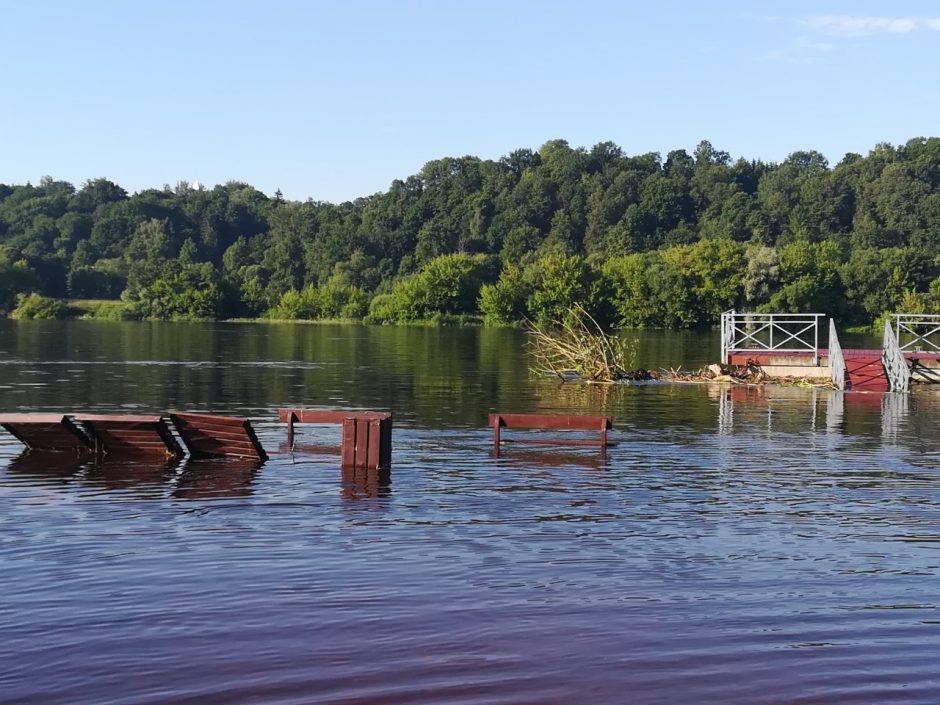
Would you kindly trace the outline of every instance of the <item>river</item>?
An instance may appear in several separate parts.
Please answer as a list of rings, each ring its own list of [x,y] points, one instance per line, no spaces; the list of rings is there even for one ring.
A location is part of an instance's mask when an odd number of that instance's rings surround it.
[[[910,395],[853,394],[798,387],[643,384],[608,387],[565,386],[529,375],[523,333],[511,330],[300,325],[0,321],[0,411],[136,413],[188,410],[248,415],[272,458],[260,467],[238,462],[93,462],[24,454],[9,434],[0,435],[0,704],[493,703],[904,704],[940,702],[938,575],[940,571],[940,393],[924,389]],[[290,452],[275,412],[285,406],[390,410],[396,415],[391,473],[343,473],[330,452]],[[485,418],[490,411],[611,414],[616,445],[603,458],[589,449],[507,449],[495,460]],[[640,332],[639,365],[700,367],[718,358],[718,333]],[[337,445],[337,429],[305,426],[299,440],[304,447]]]

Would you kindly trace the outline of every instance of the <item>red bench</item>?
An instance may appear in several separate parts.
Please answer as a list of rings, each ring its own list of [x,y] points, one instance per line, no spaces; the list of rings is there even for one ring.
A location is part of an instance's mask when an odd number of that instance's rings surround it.
[[[498,454],[501,443],[510,442],[570,446],[599,446],[602,452],[610,445],[607,439],[607,432],[612,429],[612,419],[606,416],[555,415],[547,414],[506,414],[494,413],[489,415],[489,424],[493,431],[494,449]],[[562,439],[526,438],[504,439],[501,434],[502,428],[525,429],[538,429],[593,431],[598,431],[600,435],[598,440],[578,439]]]
[[[64,414],[0,414],[0,426],[31,450],[54,451],[91,452],[92,444],[89,438]]]
[[[327,424],[342,424],[341,464],[345,467],[380,468],[388,468],[391,463],[392,429],[392,414],[388,412],[379,412],[347,410],[285,409],[279,409],[278,414],[279,421],[288,423],[288,446],[294,447],[294,423]]]
[[[214,415],[177,412],[170,412],[169,416],[185,445],[193,458],[234,457],[249,458],[266,461],[268,457],[248,420],[244,418]]]

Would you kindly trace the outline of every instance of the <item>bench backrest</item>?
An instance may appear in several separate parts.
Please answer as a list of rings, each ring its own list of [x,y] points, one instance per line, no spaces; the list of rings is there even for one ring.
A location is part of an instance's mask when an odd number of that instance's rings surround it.
[[[94,441],[96,451],[110,454],[182,456],[183,452],[162,416],[138,415],[80,415],[74,419],[83,426]]]
[[[612,426],[611,418],[606,416],[557,415],[545,414],[501,414],[495,413],[489,415],[490,426],[498,425],[507,428],[556,429],[589,430],[610,430]]]
[[[391,412],[381,412],[350,410],[289,409],[278,409],[278,418],[280,422],[323,424],[342,424],[346,418],[370,419],[386,419],[391,418]]]
[[[169,416],[191,454],[195,458],[228,457],[250,458],[265,461],[268,457],[247,418],[176,412],[170,412]]]
[[[62,414],[0,414],[0,425],[31,450],[87,452],[92,449],[91,441],[69,418]]]

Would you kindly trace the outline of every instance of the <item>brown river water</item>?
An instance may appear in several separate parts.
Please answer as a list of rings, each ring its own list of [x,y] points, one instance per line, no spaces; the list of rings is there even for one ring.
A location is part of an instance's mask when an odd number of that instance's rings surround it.
[[[91,462],[24,454],[14,439],[0,433],[0,704],[460,704],[537,703],[826,704],[940,704],[940,389],[905,395],[855,394],[805,388],[645,384],[607,388],[568,386],[529,376],[521,332],[509,330],[230,324],[160,324],[0,321],[0,411],[143,413],[181,409],[249,416],[272,458],[261,466],[235,462]],[[391,410],[396,415],[391,473],[343,473],[335,454],[290,451],[275,412],[281,406]],[[493,459],[486,415],[490,412],[607,413],[614,417],[613,446],[603,458],[590,449],[510,447]],[[640,365],[698,367],[719,357],[716,333],[642,332]],[[331,427],[303,427],[300,446],[337,446],[339,431]]]

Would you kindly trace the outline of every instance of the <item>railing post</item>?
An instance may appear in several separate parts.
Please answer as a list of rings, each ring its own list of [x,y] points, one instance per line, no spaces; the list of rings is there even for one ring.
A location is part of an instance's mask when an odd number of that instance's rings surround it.
[[[814,340],[813,359],[813,363],[815,366],[819,365],[818,347],[819,325],[819,316],[817,315],[814,319]]]

